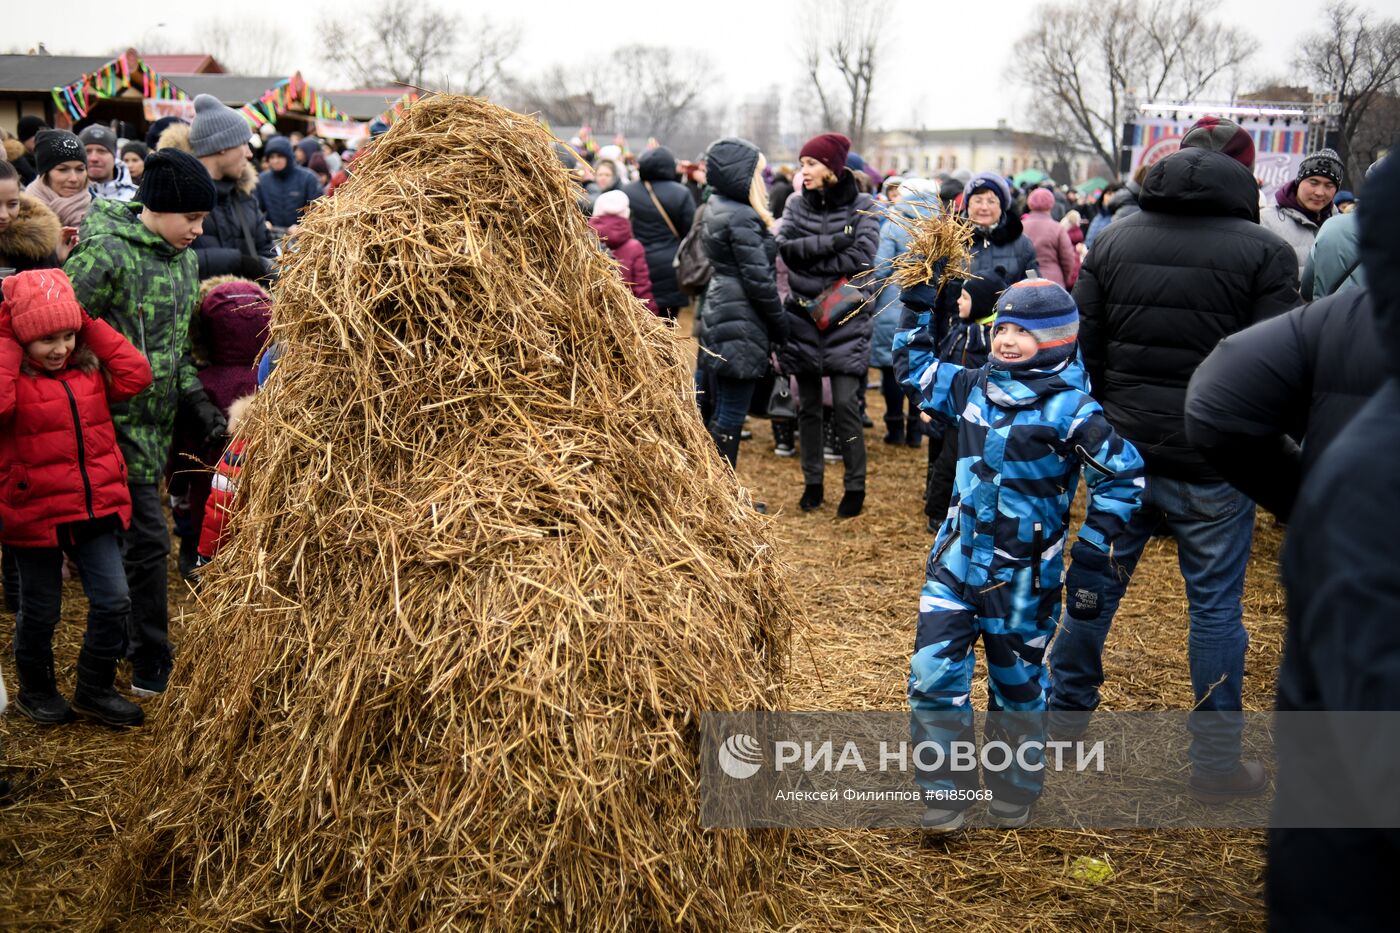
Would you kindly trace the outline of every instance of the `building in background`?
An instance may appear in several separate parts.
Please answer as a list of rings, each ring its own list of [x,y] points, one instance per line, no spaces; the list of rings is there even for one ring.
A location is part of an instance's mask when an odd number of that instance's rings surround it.
[[[1041,172],[1062,184],[1071,184],[1105,173],[1106,165],[1090,150],[1047,135],[1010,129],[1003,120],[994,128],[895,130],[874,133],[875,143],[864,156],[882,171],[932,176],[942,172],[950,173],[963,169],[974,173],[988,171],[1011,177],[1030,172]]]

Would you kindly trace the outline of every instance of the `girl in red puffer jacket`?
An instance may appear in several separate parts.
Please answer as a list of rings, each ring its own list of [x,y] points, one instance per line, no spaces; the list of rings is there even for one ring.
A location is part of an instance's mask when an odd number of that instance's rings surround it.
[[[141,725],[144,712],[112,689],[116,665],[124,653],[130,601],[117,535],[129,524],[131,512],[126,465],[117,444],[108,403],[129,400],[152,383],[152,371],[145,357],[108,323],[89,318],[78,303],[69,279],[57,268],[22,272],[3,280],[0,326],[0,541],[16,555],[21,577],[14,645],[20,687],[15,706],[37,723],[54,724],[70,720],[72,710],[112,726]],[[78,568],[90,606],[72,707],[57,692],[51,639],[60,617],[63,557],[66,553]]]

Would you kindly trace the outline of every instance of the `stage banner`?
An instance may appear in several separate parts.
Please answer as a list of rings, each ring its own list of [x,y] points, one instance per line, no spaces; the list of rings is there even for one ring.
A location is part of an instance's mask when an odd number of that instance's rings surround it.
[[[191,122],[195,116],[194,100],[186,100],[143,98],[143,105],[144,116],[147,122],[154,122],[165,117],[173,116]]]
[[[1266,118],[1232,117],[1254,140],[1256,152],[1254,174],[1266,196],[1271,197],[1277,189],[1293,179],[1300,164],[1307,154],[1309,128],[1306,122],[1294,119],[1289,125],[1275,118],[1272,123]],[[1189,118],[1139,117],[1135,125],[1132,152],[1132,172],[1142,165],[1150,166],[1179,149],[1181,138],[1201,114],[1193,114]]]
[[[316,120],[316,135],[325,139],[350,140],[364,140],[369,138],[368,123],[354,121],[323,120]]]

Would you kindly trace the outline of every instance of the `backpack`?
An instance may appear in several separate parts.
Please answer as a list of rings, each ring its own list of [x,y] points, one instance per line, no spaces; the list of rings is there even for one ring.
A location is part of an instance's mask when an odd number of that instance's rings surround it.
[[[688,295],[697,296],[704,293],[713,274],[713,268],[703,246],[702,227],[703,214],[706,206],[703,202],[696,210],[692,226],[678,246],[673,263],[679,288]]]

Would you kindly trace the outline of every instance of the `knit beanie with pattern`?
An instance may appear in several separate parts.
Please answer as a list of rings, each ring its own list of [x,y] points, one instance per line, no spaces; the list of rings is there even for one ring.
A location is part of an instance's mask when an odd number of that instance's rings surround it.
[[[1005,290],[997,301],[994,327],[1006,323],[1017,324],[1032,335],[1038,345],[1037,355],[1017,366],[1023,368],[1048,369],[1074,356],[1080,322],[1078,308],[1069,293],[1061,286],[1047,279],[1037,278],[1017,282]]]

